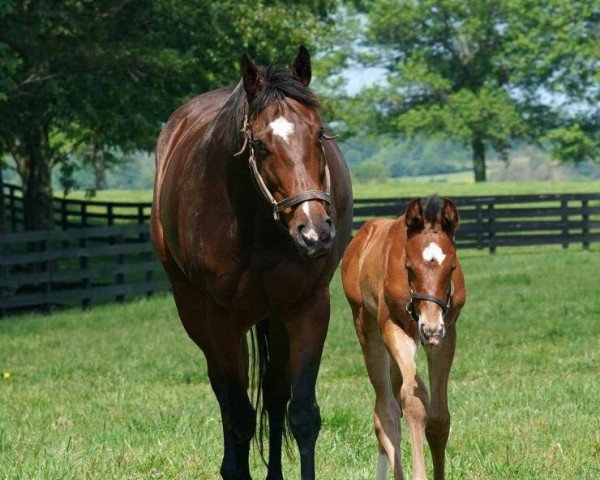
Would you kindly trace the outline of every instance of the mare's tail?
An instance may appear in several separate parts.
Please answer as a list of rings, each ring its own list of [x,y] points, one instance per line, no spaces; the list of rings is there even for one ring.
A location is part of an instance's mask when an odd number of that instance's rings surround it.
[[[258,322],[253,328],[251,333],[252,355],[252,388],[251,395],[257,415],[258,432],[255,438],[256,444],[259,450],[263,462],[267,465],[265,453],[265,438],[268,434],[268,416],[263,398],[264,377],[266,373],[270,360],[270,344],[269,321],[268,316]],[[292,453],[289,440],[290,435],[288,411],[286,407],[285,419],[283,427],[283,435],[286,452],[290,457]]]

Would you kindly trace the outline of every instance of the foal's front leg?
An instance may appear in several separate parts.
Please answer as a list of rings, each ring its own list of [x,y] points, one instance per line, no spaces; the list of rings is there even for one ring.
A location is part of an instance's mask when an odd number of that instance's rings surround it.
[[[454,356],[456,344],[456,325],[451,323],[447,328],[443,341],[438,347],[425,347],[428,361],[429,378],[431,387],[431,403],[426,428],[426,435],[431,450],[434,470],[434,480],[443,480],[445,468],[445,448],[449,437],[450,417],[447,392],[449,375]]]
[[[387,349],[394,360],[400,372],[399,385],[395,385],[396,398],[401,407],[409,429],[411,437],[413,476],[413,480],[425,480],[425,473],[423,447],[425,439],[425,425],[427,414],[428,400],[427,391],[416,370],[415,356],[417,347],[415,341],[399,326],[389,319],[382,324],[382,333]]]

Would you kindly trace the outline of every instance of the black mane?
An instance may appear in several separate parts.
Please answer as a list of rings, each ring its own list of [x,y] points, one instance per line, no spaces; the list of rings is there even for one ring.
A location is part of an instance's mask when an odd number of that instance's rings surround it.
[[[275,102],[286,103],[287,99],[295,100],[303,105],[316,110],[320,109],[320,104],[316,96],[295,77],[289,69],[275,66],[260,67],[261,77],[261,89],[255,96],[248,110],[247,107],[247,96],[241,80],[235,87],[225,104],[214,119],[211,131],[223,134],[222,140],[226,149],[232,152],[237,152],[242,146],[242,131],[245,115],[248,114],[249,118]]]
[[[441,216],[441,211],[444,205],[444,201],[440,197],[436,196],[430,196],[432,197],[425,198],[421,200],[421,204],[426,222],[433,224],[440,220]]]

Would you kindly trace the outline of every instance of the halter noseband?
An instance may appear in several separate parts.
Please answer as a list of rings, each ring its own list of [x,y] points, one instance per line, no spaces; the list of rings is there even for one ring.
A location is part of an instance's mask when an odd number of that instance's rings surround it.
[[[233,156],[240,156],[249,145],[250,153],[248,161],[255,183],[262,195],[273,208],[273,217],[275,221],[279,221],[281,212],[291,207],[310,200],[320,200],[325,202],[329,211],[332,202],[330,172],[322,143],[321,150],[325,164],[325,191],[315,190],[309,190],[297,193],[278,202],[271,193],[266,184],[257,167],[254,149],[252,145],[253,140],[251,126],[246,115],[244,119],[244,124],[242,129],[242,133],[244,137],[244,142],[241,149]]]
[[[446,319],[445,318],[451,306],[451,298],[453,291],[453,286],[452,282],[447,292],[446,301],[434,296],[427,294],[414,292],[411,287],[410,292],[410,301],[406,305],[406,309],[410,316],[415,322],[419,321],[415,308],[413,301],[416,300],[423,300],[432,302],[438,304],[442,309],[443,314],[442,319]]]

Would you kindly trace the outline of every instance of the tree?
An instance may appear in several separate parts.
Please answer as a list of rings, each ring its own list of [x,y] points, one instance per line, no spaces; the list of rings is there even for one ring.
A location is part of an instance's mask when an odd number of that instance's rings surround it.
[[[360,55],[363,65],[384,65],[388,72],[385,84],[370,89],[361,96],[372,118],[358,117],[374,131],[403,131],[411,134],[433,132],[442,132],[471,146],[475,181],[486,181],[486,153],[491,147],[505,158],[513,140],[521,139],[548,147],[555,158],[568,161],[600,158],[600,91],[598,87],[600,58],[600,8],[595,0],[509,0],[498,2],[479,0],[375,0],[365,2],[368,22]]]
[[[85,145],[95,146],[100,151],[152,150],[161,125],[178,104],[195,94],[238,81],[238,58],[244,50],[265,63],[291,57],[299,43],[310,44],[326,26],[327,14],[338,3],[333,0],[309,0],[295,3],[292,9],[286,0],[253,2],[194,0],[107,0],[100,2],[89,0],[36,0],[27,2],[7,0],[0,7],[0,156],[9,153],[14,160],[24,188],[25,229],[51,228],[53,224],[51,170],[59,164],[66,173],[73,170],[71,153]]]

